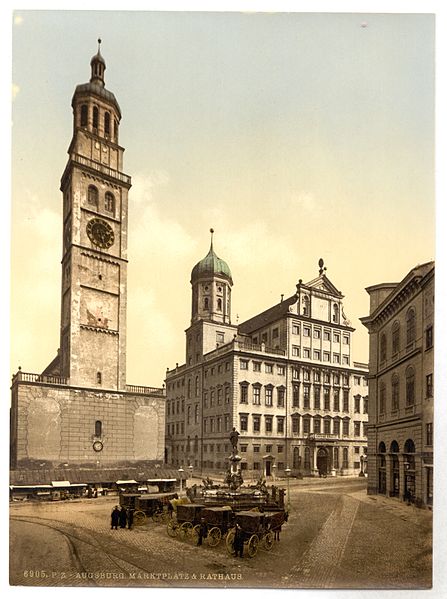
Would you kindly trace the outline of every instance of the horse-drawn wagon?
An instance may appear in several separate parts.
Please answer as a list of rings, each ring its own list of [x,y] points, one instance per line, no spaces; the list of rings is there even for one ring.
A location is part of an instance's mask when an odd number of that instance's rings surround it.
[[[270,551],[273,546],[275,537],[274,531],[279,528],[286,519],[284,511],[268,512],[263,512],[254,510],[242,511],[235,513],[234,524],[240,527],[244,548],[250,557],[254,557],[260,548]],[[226,546],[229,553],[234,554],[235,552],[234,544],[235,536],[235,527],[228,532],[226,539]]]
[[[170,517],[171,510],[170,507],[170,502],[178,497],[177,493],[144,493],[140,494],[130,493],[122,493],[120,496],[120,505],[128,509],[133,510],[133,522],[135,526],[145,524],[150,517],[154,522],[166,522]]]
[[[189,503],[187,504],[178,504],[176,507],[176,515],[168,521],[167,528],[167,532],[169,536],[174,537],[178,536],[181,540],[197,538],[199,525],[200,525],[201,513],[205,505]]]

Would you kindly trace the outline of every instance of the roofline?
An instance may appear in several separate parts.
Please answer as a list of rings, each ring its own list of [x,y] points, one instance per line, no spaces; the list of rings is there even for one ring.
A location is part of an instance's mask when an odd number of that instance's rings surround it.
[[[387,306],[393,302],[401,291],[407,287],[412,281],[417,280],[423,281],[434,272],[435,266],[435,261],[433,260],[417,265],[411,269],[401,281],[395,284],[391,283],[383,283],[370,286],[365,290],[368,292],[394,285],[393,289],[387,296],[376,308],[374,312],[364,317],[360,317],[359,320],[365,325],[374,321]],[[426,267],[430,267],[427,272],[418,274],[418,271]]]

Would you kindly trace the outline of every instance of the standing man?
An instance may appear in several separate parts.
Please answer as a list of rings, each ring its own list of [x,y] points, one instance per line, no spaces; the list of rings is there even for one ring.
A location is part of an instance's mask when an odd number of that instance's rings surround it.
[[[201,519],[199,527],[198,540],[197,545],[201,547],[203,543],[203,539],[207,537],[207,526],[203,517]]]
[[[127,519],[128,529],[131,529],[133,524],[134,512],[135,511],[131,508],[130,507],[127,511]]]
[[[236,524],[235,530],[234,545],[233,545],[235,552],[235,556],[238,557],[243,557],[244,542],[243,532],[239,524]]]
[[[118,506],[115,506],[111,514],[111,529],[113,529],[117,530],[120,518],[120,511]]]
[[[119,513],[119,520],[120,528],[126,528],[127,520],[127,516],[126,509],[123,505]]]

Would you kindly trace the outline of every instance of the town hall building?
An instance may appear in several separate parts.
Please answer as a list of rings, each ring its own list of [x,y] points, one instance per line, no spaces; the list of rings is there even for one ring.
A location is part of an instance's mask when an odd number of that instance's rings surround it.
[[[312,475],[342,475],[363,474],[366,465],[368,405],[367,365],[354,361],[352,350],[354,330],[345,315],[342,294],[327,277],[323,262],[319,261],[318,276],[306,283],[300,279],[293,295],[237,326],[231,322],[231,297],[233,280],[229,265],[215,254],[212,237],[209,253],[194,266],[191,275],[192,300],[191,323],[186,332],[186,361],[166,373],[166,461],[171,466],[214,473],[226,472],[230,450],[229,435],[234,426],[239,433],[239,448],[242,469],[248,477],[284,475],[289,469],[293,474]]]
[[[68,161],[61,180],[63,208],[63,235],[61,291],[60,347],[55,358],[42,373],[30,373],[21,369],[13,376],[11,416],[11,468],[92,466],[96,468],[141,462],[148,464],[161,464],[164,456],[165,397],[163,388],[128,385],[126,377],[126,323],[127,295],[128,195],[132,180],[123,170],[123,148],[119,143],[121,111],[114,94],[105,87],[104,73],[106,65],[99,48],[91,60],[91,76],[89,82],[77,86],[72,99],[73,119],[73,135],[68,150]]]

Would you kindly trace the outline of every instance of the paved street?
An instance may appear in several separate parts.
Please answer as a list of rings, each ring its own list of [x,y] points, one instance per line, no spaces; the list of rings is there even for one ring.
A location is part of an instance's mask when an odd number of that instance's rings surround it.
[[[13,503],[10,512],[10,541],[11,545],[10,582],[15,585],[64,586],[161,586],[271,587],[296,588],[428,588],[431,583],[431,536],[432,514],[384,497],[366,496],[366,479],[328,479],[291,480],[291,509],[289,521],[283,528],[280,540],[270,552],[261,549],[254,558],[236,558],[228,554],[223,543],[216,547],[200,547],[168,537],[165,525],[152,522],[132,530],[110,530],[110,511],[117,502],[116,497],[44,503]]]

